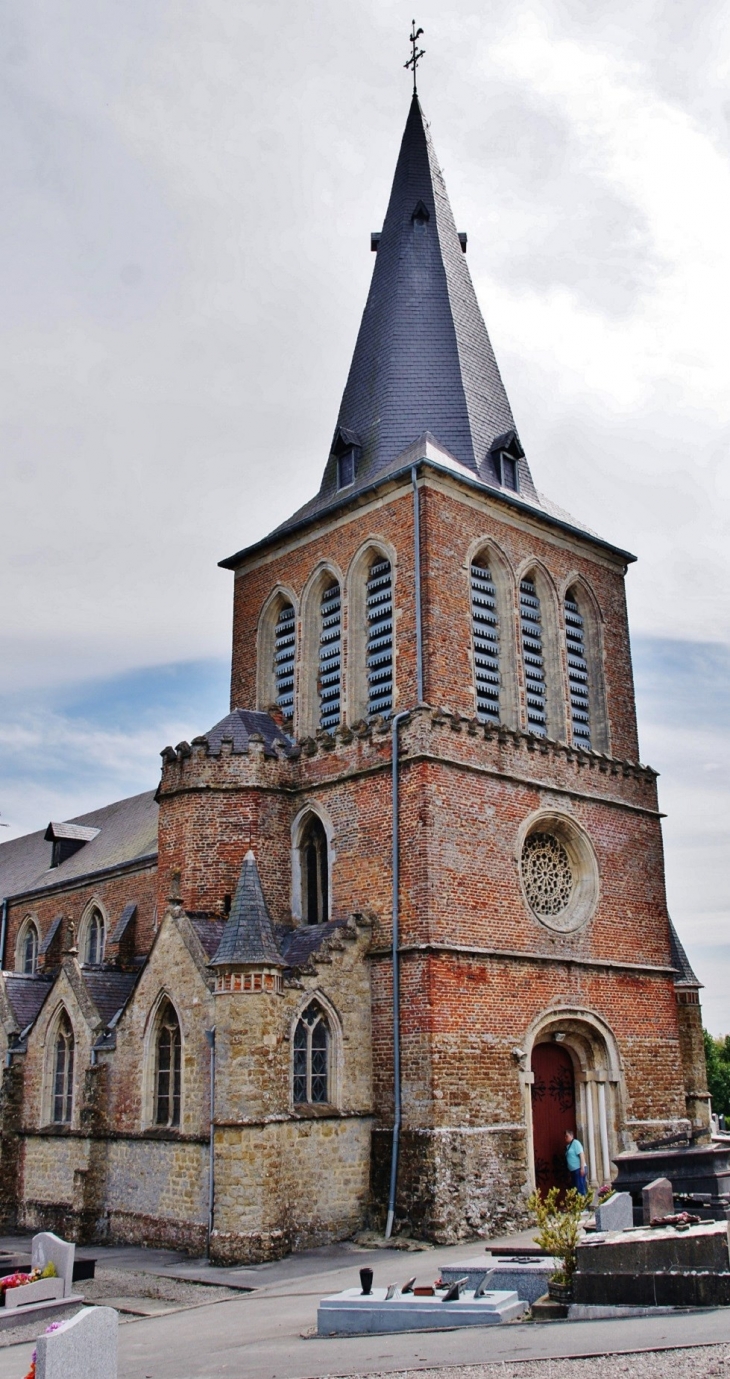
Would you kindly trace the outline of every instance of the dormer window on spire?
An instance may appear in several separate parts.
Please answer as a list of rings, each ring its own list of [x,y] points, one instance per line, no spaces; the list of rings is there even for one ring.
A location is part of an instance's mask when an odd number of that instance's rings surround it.
[[[511,430],[495,438],[490,448],[488,458],[492,463],[494,476],[500,487],[513,492],[519,492],[519,470],[518,461],[524,457],[524,451],[515,430]]]
[[[352,432],[342,427],[338,427],[333,441],[332,452],[336,458],[337,474],[337,487],[339,491],[352,485],[355,480],[358,459],[360,452],[360,445],[357,436]]]

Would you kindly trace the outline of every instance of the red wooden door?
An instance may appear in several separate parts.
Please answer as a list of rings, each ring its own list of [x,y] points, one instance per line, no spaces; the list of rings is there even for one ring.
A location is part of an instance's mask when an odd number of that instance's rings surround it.
[[[565,1130],[576,1132],[574,1067],[569,1052],[558,1043],[537,1044],[532,1053],[532,1070],[535,1078],[531,1090],[532,1098],[533,1136],[536,1182],[538,1188],[543,1194],[554,1185],[564,1188],[571,1185],[565,1159]]]

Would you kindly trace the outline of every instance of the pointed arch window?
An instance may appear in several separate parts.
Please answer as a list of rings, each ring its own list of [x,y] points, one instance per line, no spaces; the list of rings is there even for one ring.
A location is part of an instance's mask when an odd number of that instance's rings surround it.
[[[293,1044],[293,1103],[298,1106],[311,1104],[315,1105],[328,1104],[330,1100],[331,1057],[330,1052],[331,1039],[329,1027],[324,1013],[318,1002],[312,1001],[301,1015],[296,1026]]]
[[[366,658],[368,691],[367,716],[389,716],[393,706],[393,634],[392,571],[390,561],[378,557],[370,567],[366,587],[367,629]]]
[[[26,975],[33,975],[37,972],[39,941],[39,934],[37,926],[33,919],[27,919],[21,928],[16,947],[16,955],[15,970]]]
[[[292,719],[294,711],[294,685],[296,638],[296,626],[295,611],[291,603],[283,603],[279,610],[274,633],[274,666],[275,700],[285,719]]]
[[[335,582],[327,587],[322,595],[318,685],[320,708],[320,727],[329,731],[338,726],[341,720],[341,592],[339,583]]]
[[[520,582],[520,608],[521,640],[526,692],[527,723],[529,731],[540,736],[547,736],[547,701],[541,608],[540,601],[533,576],[528,576]]]
[[[54,1052],[53,1105],[53,1122],[59,1124],[68,1124],[72,1121],[73,1103],[74,1052],[74,1036],[68,1016],[64,1011],[59,1022],[56,1036]]]
[[[165,999],[158,1014],[155,1043],[155,1125],[178,1129],[180,1123],[181,1091],[181,1034],[179,1020],[171,1002]]]
[[[499,622],[497,608],[497,595],[490,568],[485,560],[475,559],[471,566],[471,597],[477,715],[480,720],[498,723],[500,719],[500,669]]]
[[[327,922],[329,915],[329,868],[328,841],[324,827],[320,819],[315,815],[310,815],[301,834],[300,854],[302,887],[302,915],[306,924],[318,924]]]
[[[590,750],[591,738],[589,676],[584,620],[581,614],[575,589],[570,589],[565,598],[565,624],[573,742]]]
[[[100,910],[94,907],[89,918],[86,930],[84,961],[90,965],[97,965],[102,963],[104,954],[105,932],[105,922]]]

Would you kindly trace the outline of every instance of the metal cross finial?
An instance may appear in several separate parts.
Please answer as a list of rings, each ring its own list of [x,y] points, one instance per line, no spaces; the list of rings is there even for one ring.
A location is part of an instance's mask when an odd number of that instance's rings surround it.
[[[403,65],[407,69],[413,68],[413,97],[417,96],[417,87],[416,80],[418,63],[425,53],[425,49],[417,49],[417,40],[425,31],[421,28],[416,29],[415,20],[413,18],[410,39],[412,47],[412,53],[411,58]]]

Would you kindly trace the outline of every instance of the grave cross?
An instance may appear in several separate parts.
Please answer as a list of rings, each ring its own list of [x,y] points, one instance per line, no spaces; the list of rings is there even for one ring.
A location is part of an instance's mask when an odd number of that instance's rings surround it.
[[[417,40],[424,31],[420,26],[416,31],[415,19],[413,19],[410,40],[412,47],[412,54],[409,60],[404,64],[404,68],[413,70],[413,97],[417,96],[417,66],[419,61],[425,54],[425,49],[417,49]]]

